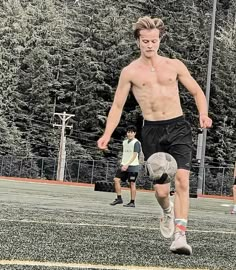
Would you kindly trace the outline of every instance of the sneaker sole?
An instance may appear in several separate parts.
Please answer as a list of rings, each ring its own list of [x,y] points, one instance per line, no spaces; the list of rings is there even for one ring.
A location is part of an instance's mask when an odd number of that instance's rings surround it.
[[[113,204],[112,203],[109,205],[114,206],[118,204],[123,204],[123,201],[122,203],[119,203]]]
[[[192,255],[192,250],[190,250],[186,248],[182,247],[184,248],[180,248],[175,250],[171,250],[172,253],[181,255],[185,255],[189,256]]]

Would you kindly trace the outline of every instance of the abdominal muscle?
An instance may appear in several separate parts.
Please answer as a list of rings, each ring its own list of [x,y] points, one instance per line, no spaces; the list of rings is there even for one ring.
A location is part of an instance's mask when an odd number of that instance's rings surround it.
[[[143,116],[145,120],[153,121],[166,120],[174,118],[183,115],[183,112],[181,107],[177,82],[170,85],[161,85],[157,84],[149,87],[141,87],[133,86],[133,93],[142,111]]]

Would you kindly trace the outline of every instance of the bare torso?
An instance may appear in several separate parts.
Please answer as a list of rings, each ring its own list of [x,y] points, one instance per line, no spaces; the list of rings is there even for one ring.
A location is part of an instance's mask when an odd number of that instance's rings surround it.
[[[151,67],[144,64],[138,59],[132,62],[127,68],[132,86],[132,90],[135,97],[142,111],[144,119],[152,121],[161,120],[165,120],[177,117],[183,114],[180,102],[178,85],[177,74],[177,68],[175,63],[173,59],[169,59],[162,56],[159,64],[155,66],[155,70],[152,70]]]

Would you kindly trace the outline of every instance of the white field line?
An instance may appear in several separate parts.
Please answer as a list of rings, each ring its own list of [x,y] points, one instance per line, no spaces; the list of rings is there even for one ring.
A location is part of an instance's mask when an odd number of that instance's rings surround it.
[[[159,266],[153,267],[132,266],[127,266],[107,265],[98,265],[74,263],[58,262],[52,262],[48,261],[44,262],[38,261],[34,261],[14,260],[0,260],[0,265],[13,265],[34,266],[41,266],[50,267],[77,268],[86,270],[87,269],[104,269],[110,270],[108,269],[117,270],[182,270],[182,268],[175,268],[157,267]],[[196,270],[201,268],[196,268],[192,269],[193,268],[188,268],[188,270]],[[202,268],[200,269],[203,270],[207,270],[206,268]]]
[[[154,230],[159,231],[159,229],[158,227],[154,227],[134,226],[125,225],[105,224],[97,224],[83,223],[79,223],[59,222],[41,221],[29,220],[25,219],[21,220],[13,219],[0,219],[0,222],[6,222],[6,223],[10,222],[25,223],[44,224],[60,225],[64,226],[79,227],[101,227],[120,228],[130,229],[143,230],[150,230],[150,231]],[[207,233],[226,234],[231,234],[236,235],[236,231],[228,231],[206,230],[188,229],[189,232],[203,233]]]

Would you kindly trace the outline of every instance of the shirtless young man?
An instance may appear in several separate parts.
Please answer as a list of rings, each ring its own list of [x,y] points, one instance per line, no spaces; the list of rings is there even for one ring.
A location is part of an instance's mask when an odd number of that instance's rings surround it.
[[[174,209],[169,197],[170,183],[161,184],[157,183],[154,186],[156,199],[163,210],[163,217],[160,223],[160,228],[164,237],[171,237],[175,231],[174,240],[171,245],[170,250],[175,253],[188,255],[192,254],[192,250],[191,246],[187,244],[185,232],[186,231],[189,207],[189,179],[192,147],[191,128],[189,124],[184,118],[179,95],[178,82],[181,82],[186,89],[191,93],[194,98],[199,114],[200,128],[207,128],[212,125],[212,121],[208,116],[208,110],[205,95],[200,87],[190,74],[187,68],[181,61],[160,56],[157,52],[159,48],[160,42],[165,30],[162,20],[158,18],[152,19],[148,17],[142,17],[134,25],[134,33],[140,52],[140,57],[132,62],[122,70],[112,106],[108,116],[105,130],[103,135],[98,141],[98,147],[105,150],[113,132],[119,123],[123,108],[130,90],[132,89],[134,95],[142,111],[144,119],[144,126],[142,130],[142,148],[146,161],[153,153],[161,151],[170,153],[177,160],[178,168],[175,179],[175,188],[176,188]]]

